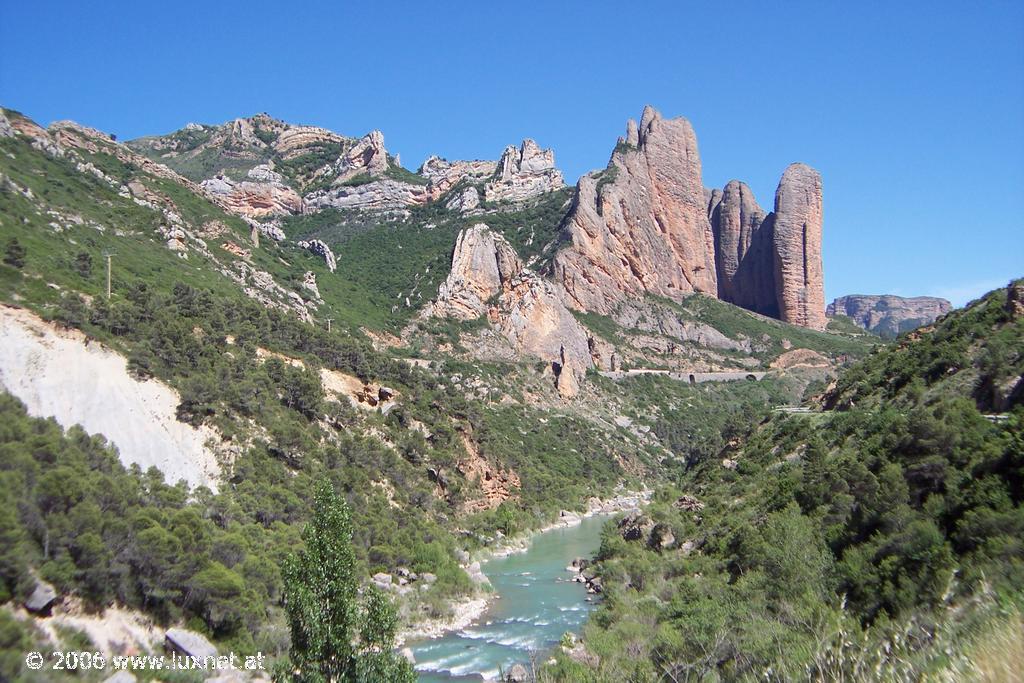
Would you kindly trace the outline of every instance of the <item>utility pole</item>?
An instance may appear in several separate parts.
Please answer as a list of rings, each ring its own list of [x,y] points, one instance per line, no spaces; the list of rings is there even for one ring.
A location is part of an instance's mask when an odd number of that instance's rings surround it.
[[[106,258],[107,264],[106,297],[109,302],[111,296],[111,272],[112,268],[111,261],[112,258],[115,254],[111,252],[107,252],[103,254]]]
[[[327,324],[327,330],[329,334],[331,331],[331,324],[333,320],[333,318],[326,318],[325,320]]]

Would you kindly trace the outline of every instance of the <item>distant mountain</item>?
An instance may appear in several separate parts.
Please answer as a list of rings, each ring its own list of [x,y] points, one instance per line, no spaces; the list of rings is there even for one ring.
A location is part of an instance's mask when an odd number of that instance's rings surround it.
[[[921,326],[928,325],[952,310],[952,305],[945,299],[934,297],[901,297],[893,295],[850,295],[836,298],[826,309],[827,317],[846,316],[859,326],[884,338],[891,339],[903,333]]]

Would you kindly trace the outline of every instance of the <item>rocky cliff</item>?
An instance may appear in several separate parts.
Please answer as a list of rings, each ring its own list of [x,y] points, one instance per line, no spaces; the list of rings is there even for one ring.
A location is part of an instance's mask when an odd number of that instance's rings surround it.
[[[487,315],[488,321],[520,352],[551,362],[559,392],[564,397],[571,397],[577,393],[581,376],[592,363],[587,333],[562,302],[554,285],[523,266],[512,245],[481,222],[464,231],[459,235],[453,255],[450,274],[439,290],[436,302],[425,310],[426,315],[471,320]]]
[[[549,149],[541,149],[533,139],[525,139],[518,149],[511,145],[505,148],[492,180],[484,186],[484,195],[487,202],[519,202],[544,193],[560,189],[565,184],[561,172],[555,167],[554,152]]]
[[[804,164],[791,164],[784,173],[776,194],[772,228],[775,284],[780,320],[819,330],[826,326],[821,248],[822,218],[822,186],[820,174]]]
[[[850,295],[837,298],[828,307],[826,312],[829,317],[840,315],[848,316],[858,326],[887,338],[893,338],[904,332],[925,325],[929,325],[952,309],[950,302],[944,299],[935,297],[915,297],[907,298],[891,295]]]
[[[554,258],[554,277],[563,288],[572,307],[607,315],[618,302],[642,293],[650,293],[678,300],[687,293],[700,292],[717,295],[713,236],[706,209],[696,137],[688,121],[682,118],[665,120],[652,107],[645,108],[639,127],[632,120],[627,127],[627,138],[616,147],[608,167],[600,173],[586,175],[579,180],[575,202],[565,222],[568,245]]]
[[[638,125],[631,119],[605,170],[580,179],[574,204],[565,222],[566,245],[555,258],[553,272],[572,307],[607,314],[628,297],[649,293],[677,300],[697,291],[800,326],[822,329],[826,325],[821,257],[822,195],[820,174],[804,164],[792,164],[785,170],[776,194],[774,212],[767,215],[744,182],[732,181],[722,190],[704,190],[696,138],[692,126],[684,118],[666,119],[648,105]]]

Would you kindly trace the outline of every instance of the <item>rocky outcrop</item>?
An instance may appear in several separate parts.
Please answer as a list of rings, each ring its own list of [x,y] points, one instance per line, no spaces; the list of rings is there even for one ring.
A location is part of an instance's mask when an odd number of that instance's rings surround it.
[[[0,137],[14,137],[15,132],[10,122],[7,118],[2,109],[0,109]]]
[[[339,158],[336,164],[336,176],[334,183],[340,183],[360,175],[365,174],[372,178],[380,177],[388,170],[389,166],[382,132],[375,129],[361,139]]]
[[[665,120],[652,107],[646,108],[638,128],[634,122],[628,126],[626,140],[615,149],[607,170],[580,178],[574,203],[566,220],[566,236],[571,244],[556,255],[554,263],[555,279],[564,289],[571,306],[608,315],[616,303],[647,292],[679,301],[685,295],[696,291],[717,295],[714,242],[701,177],[701,167],[694,130],[684,118]]]
[[[237,182],[226,175],[222,174],[206,180],[201,183],[202,188],[217,198],[220,204],[233,213],[249,218],[260,218],[277,215],[297,214],[302,212],[303,202],[298,193],[283,182],[283,178],[267,165],[258,165],[248,172],[248,180]]]
[[[329,245],[318,239],[296,242],[299,247],[307,250],[323,258],[330,272],[335,272],[337,265],[335,256]]]
[[[829,318],[839,315],[847,316],[858,326],[886,338],[893,338],[905,332],[924,325],[929,325],[952,309],[950,302],[944,299],[935,297],[915,297],[907,298],[891,295],[850,295],[835,299],[827,308],[826,313]]]
[[[709,218],[713,228],[719,298],[752,310],[769,314],[777,307],[774,284],[770,229],[761,230],[765,223],[766,213],[758,204],[751,190],[745,183],[733,179],[721,190],[713,190],[709,209]]]
[[[554,285],[523,266],[516,252],[504,238],[481,223],[463,231],[458,238],[453,256],[451,272],[439,289],[437,300],[425,310],[427,315],[470,320],[486,314],[490,323],[520,352],[530,354],[552,363],[558,389],[563,398],[574,396],[578,390],[580,380],[592,361],[587,333],[563,303]]]
[[[821,180],[817,172],[802,163],[787,167],[778,188],[774,213],[765,214],[747,185],[734,179],[723,189],[704,189],[695,131],[684,118],[665,120],[652,107],[646,107],[639,125],[631,119],[605,170],[581,177],[572,209],[564,222],[567,244],[554,258],[553,273],[572,307],[609,315],[624,301],[648,293],[678,301],[697,291],[788,322],[819,329],[825,326],[821,255],[822,203]]]
[[[445,203],[448,210],[456,210],[465,213],[473,210],[479,207],[480,201],[479,194],[476,188],[472,187],[467,187],[461,192],[455,195]]]
[[[436,156],[431,156],[421,166],[418,173],[429,180],[432,193],[439,197],[446,193],[458,183],[465,179],[473,183],[479,183],[491,178],[495,173],[498,164],[493,161],[476,160],[470,161],[448,161]]]
[[[795,163],[786,168],[776,193],[774,219],[772,223],[775,285],[780,319],[793,324],[820,330],[826,327],[821,241],[823,213],[822,208],[822,181],[819,173],[805,164]]]
[[[167,630],[165,636],[166,646],[171,650],[187,657],[194,657],[201,661],[207,657],[216,657],[218,652],[215,646],[202,634],[182,628],[172,628]]]
[[[1004,308],[1011,317],[1016,318],[1024,314],[1024,280],[1019,280],[1010,283],[1007,292],[1007,301]]]
[[[284,160],[289,160],[307,153],[310,148],[328,145],[339,145],[349,140],[324,128],[305,126],[289,126],[279,134],[273,145],[274,151]]]
[[[518,149],[512,145],[506,147],[494,173],[492,180],[484,186],[484,199],[489,202],[518,202],[564,187],[563,175],[555,166],[554,151],[541,149],[533,139],[525,139]]]
[[[305,197],[307,207],[313,210],[327,208],[373,210],[399,210],[426,203],[432,199],[428,187],[387,178],[354,186],[343,185],[309,194]]]
[[[456,468],[466,479],[480,489],[481,495],[466,501],[463,505],[464,512],[474,512],[495,508],[508,499],[517,496],[521,485],[520,479],[514,470],[497,467],[488,462],[474,442],[467,433],[461,432],[460,437],[467,456],[459,462]]]
[[[515,251],[505,239],[494,233],[483,223],[479,223],[461,232],[457,239],[453,254],[451,271],[445,282],[441,284],[433,310],[434,315],[465,320],[477,319],[487,313],[491,300],[502,292],[503,283],[508,282],[521,271],[522,265]]]

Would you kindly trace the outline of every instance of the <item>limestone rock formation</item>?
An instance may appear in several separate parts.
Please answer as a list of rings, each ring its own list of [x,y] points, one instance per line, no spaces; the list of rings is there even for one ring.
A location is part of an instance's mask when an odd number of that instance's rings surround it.
[[[339,145],[347,141],[342,136],[323,128],[308,126],[290,126],[280,133],[273,146],[276,153],[284,160],[289,160],[307,153],[310,148],[327,145]]]
[[[483,223],[478,223],[467,230],[463,230],[458,237],[453,255],[451,270],[445,282],[440,285],[433,311],[435,315],[463,320],[474,320],[487,313],[490,300],[502,292],[503,283],[509,281],[522,270],[522,265],[515,251],[504,238],[494,233]]]
[[[494,173],[492,180],[485,185],[484,195],[487,202],[517,202],[564,187],[564,181],[561,172],[555,168],[554,151],[541,149],[533,139],[525,139],[518,149],[512,145],[506,147]]]
[[[383,134],[378,130],[374,130],[365,136],[340,157],[336,165],[337,174],[334,183],[340,183],[362,174],[375,178],[384,174],[389,167]]]
[[[826,325],[822,260],[821,256],[822,210],[822,184],[820,174],[805,164],[793,163],[785,171],[776,193],[774,217],[772,226],[776,292],[779,305],[779,318],[786,322],[815,329],[824,329]]]
[[[461,192],[455,195],[446,202],[446,208],[450,210],[456,210],[465,213],[479,207],[480,201],[479,194],[476,188],[472,187],[467,187]]]
[[[15,133],[11,123],[1,109],[0,111],[0,137],[14,137]]]
[[[248,171],[249,180],[238,182],[223,174],[201,182],[202,188],[217,198],[220,204],[233,213],[249,218],[262,218],[268,216],[302,213],[303,204],[302,199],[296,191],[284,184],[282,177],[266,165],[259,165]]]
[[[384,178],[375,181],[353,186],[343,185],[307,194],[305,198],[306,206],[313,210],[327,208],[376,210],[399,210],[429,202],[432,198],[428,187],[399,181],[389,178]]]
[[[296,244],[301,248],[306,249],[315,254],[323,257],[330,272],[335,272],[337,265],[335,256],[329,245],[318,239],[306,241],[300,241]]]
[[[421,166],[418,173],[429,180],[432,193],[439,197],[446,193],[458,183],[464,179],[474,183],[479,183],[485,181],[495,174],[497,163],[493,161],[474,160],[470,161],[448,161],[436,156],[430,156]]]
[[[858,326],[887,338],[893,338],[909,330],[932,323],[953,309],[950,302],[944,299],[935,297],[915,297],[907,298],[891,295],[850,295],[837,298],[828,306],[826,313],[829,318],[838,315],[848,316]]]
[[[566,220],[566,234],[571,244],[556,255],[554,263],[555,278],[564,289],[569,303],[576,308],[608,314],[617,302],[646,292],[677,300],[694,291],[716,296],[718,291],[715,264],[715,248],[701,177],[701,167],[694,130],[684,118],[665,120],[652,107],[646,107],[639,127],[629,124],[625,143],[617,147],[606,170],[580,178],[574,203]]]
[[[428,315],[470,320],[486,314],[491,324],[519,351],[551,362],[556,375],[556,384],[562,397],[571,397],[577,392],[580,379],[592,363],[588,334],[563,303],[555,286],[523,266],[513,247],[502,237],[481,223],[463,231],[457,241],[449,276],[439,289],[437,300],[427,310]]]

